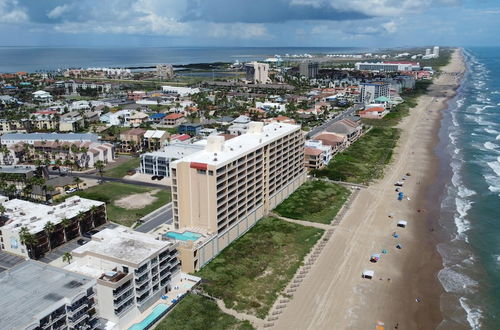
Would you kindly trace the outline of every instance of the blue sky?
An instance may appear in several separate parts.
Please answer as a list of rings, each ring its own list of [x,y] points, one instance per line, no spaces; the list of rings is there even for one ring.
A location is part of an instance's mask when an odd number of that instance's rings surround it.
[[[0,45],[5,46],[327,46],[357,46],[376,47],[426,45],[436,44],[443,45],[469,46],[500,45],[500,0],[495,0],[0,0]]]

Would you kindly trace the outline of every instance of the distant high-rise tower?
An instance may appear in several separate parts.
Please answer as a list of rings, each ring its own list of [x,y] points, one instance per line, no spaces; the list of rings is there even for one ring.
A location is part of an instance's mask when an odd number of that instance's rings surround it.
[[[434,46],[433,51],[433,55],[435,55],[435,57],[439,57],[439,54],[440,50],[439,46]]]
[[[426,56],[431,55],[431,49],[429,48],[427,48],[425,54]]]
[[[300,75],[309,78],[316,78],[319,68],[319,64],[316,62],[309,62],[308,61],[300,63],[299,67],[299,71]]]
[[[250,62],[245,65],[246,76],[246,80],[253,83],[258,83],[263,84],[270,83],[271,81],[268,75],[269,68],[269,64],[254,62]]]

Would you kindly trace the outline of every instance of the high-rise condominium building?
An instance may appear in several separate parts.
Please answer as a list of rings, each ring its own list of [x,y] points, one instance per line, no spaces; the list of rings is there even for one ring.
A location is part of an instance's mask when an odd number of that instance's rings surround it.
[[[433,49],[433,54],[435,57],[439,57],[440,51],[440,47],[438,46],[434,46]]]
[[[179,245],[183,271],[189,272],[198,269],[208,262],[229,244],[248,230],[260,219],[287,197],[306,180],[306,173],[304,162],[304,138],[299,126],[279,123],[273,123],[265,126],[259,122],[251,122],[247,133],[227,141],[221,136],[209,136],[205,149],[176,161],[171,166],[174,224],[179,232],[197,233],[194,240],[181,240]]]
[[[299,64],[299,74],[302,76],[309,78],[316,78],[318,74],[319,68],[319,63],[306,61]]]
[[[246,80],[252,82],[252,83],[265,84],[270,83],[271,81],[268,75],[269,68],[269,64],[263,63],[254,62],[250,62],[245,65],[246,76]]]
[[[390,98],[390,84],[386,82],[373,81],[375,82],[363,83],[360,84],[360,101],[366,104],[373,103],[375,99],[380,98],[378,97],[384,96]]]

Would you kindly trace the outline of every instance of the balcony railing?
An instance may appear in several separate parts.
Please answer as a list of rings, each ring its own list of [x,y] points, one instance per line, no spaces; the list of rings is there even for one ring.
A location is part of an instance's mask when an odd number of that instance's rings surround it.
[[[88,307],[88,303],[84,303],[80,305],[80,306],[73,310],[68,309],[68,315],[72,316],[76,314],[84,308]]]

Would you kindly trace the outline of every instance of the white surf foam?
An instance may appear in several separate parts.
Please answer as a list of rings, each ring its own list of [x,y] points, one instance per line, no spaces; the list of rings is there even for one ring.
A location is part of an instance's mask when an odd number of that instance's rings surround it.
[[[446,292],[459,293],[465,294],[466,293],[471,293],[478,284],[478,283],[468,276],[462,273],[457,272],[451,268],[444,268],[438,272],[438,277],[444,288]]]
[[[498,146],[494,144],[488,141],[489,142],[485,142],[483,145],[486,149],[491,150],[495,150],[497,147]]]
[[[500,132],[494,129],[488,128],[484,128],[484,132],[485,131],[490,134],[494,134],[495,135],[500,133]]]
[[[497,176],[500,176],[500,156],[499,156],[496,161],[487,162],[488,166],[495,172]]]
[[[466,298],[462,297],[459,300],[462,307],[466,312],[467,316],[467,320],[472,330],[479,330],[481,327],[482,312],[480,309],[471,307],[468,303]]]

